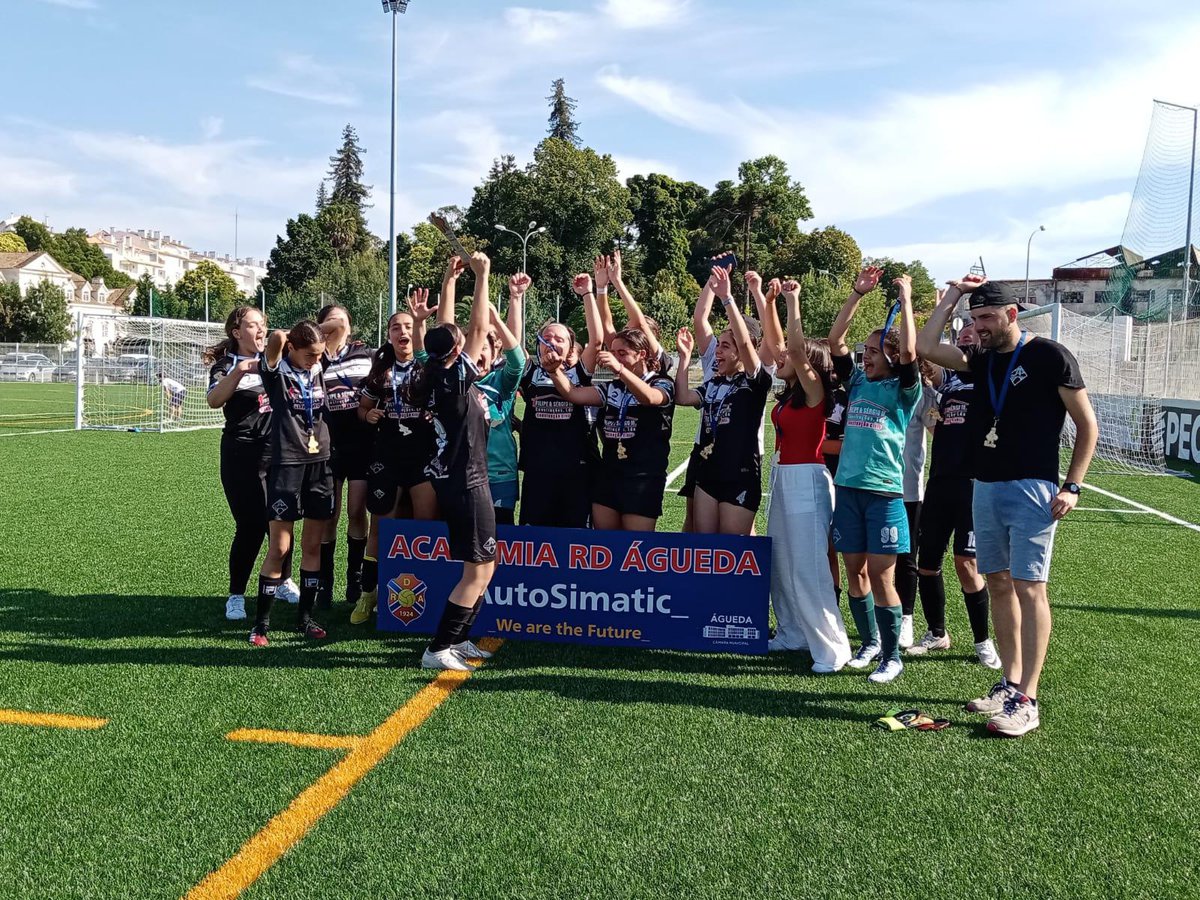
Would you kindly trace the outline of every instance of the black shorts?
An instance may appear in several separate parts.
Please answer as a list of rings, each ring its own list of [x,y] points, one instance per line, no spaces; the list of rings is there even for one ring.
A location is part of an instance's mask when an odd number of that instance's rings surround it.
[[[267,479],[267,516],[272,521],[296,522],[303,519],[326,520],[333,518],[334,506],[334,484],[330,465],[328,461],[272,466]]]
[[[701,449],[699,445],[694,445],[689,456],[689,458],[682,487],[677,492],[679,496],[690,499],[694,496],[697,476],[701,461],[700,452]]]
[[[730,504],[756,513],[761,505],[762,493],[761,471],[757,473],[735,473],[732,478],[712,479],[702,476],[698,479],[696,486],[718,502]]]
[[[371,464],[374,453],[373,443],[358,436],[352,439],[343,439],[333,443],[331,462],[333,477],[338,480],[360,481],[368,479],[368,468]]]
[[[610,508],[623,515],[634,515],[657,519],[662,515],[663,498],[666,484],[666,475],[623,477],[610,472],[602,471],[597,478],[592,497],[593,503]]]
[[[431,480],[425,472],[425,462],[406,460],[384,455],[373,460],[366,468],[366,477],[368,490],[366,504],[368,512],[378,516],[385,516],[392,513],[398,501],[400,491],[410,491],[413,487]]]
[[[539,472],[526,472],[523,481],[520,508],[520,525],[546,527],[587,528],[590,521],[591,511],[591,480],[589,467],[585,465],[574,466],[570,471]]]
[[[489,486],[485,483],[465,490],[451,490],[445,485],[435,482],[441,516],[448,526],[450,555],[452,559],[475,563],[493,562],[496,557],[496,519]]]
[[[976,555],[972,508],[973,496],[973,482],[970,478],[936,477],[928,481],[919,523],[918,535],[918,568],[939,572],[953,532],[953,554],[973,559]]]

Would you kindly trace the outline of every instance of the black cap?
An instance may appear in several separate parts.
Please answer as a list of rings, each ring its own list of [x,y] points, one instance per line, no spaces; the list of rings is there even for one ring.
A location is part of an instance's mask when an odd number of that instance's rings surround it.
[[[1011,305],[1019,305],[1018,301],[1009,287],[998,282],[988,281],[970,293],[968,302],[970,310],[985,307],[995,307]]]
[[[447,358],[454,350],[456,343],[456,339],[451,329],[443,326],[432,328],[424,337],[424,348],[430,359],[435,361]]]

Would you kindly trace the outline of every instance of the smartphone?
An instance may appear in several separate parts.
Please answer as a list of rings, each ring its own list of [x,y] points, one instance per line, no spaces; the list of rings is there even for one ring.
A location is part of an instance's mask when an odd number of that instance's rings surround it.
[[[731,271],[737,268],[737,258],[733,252],[727,252],[716,257],[711,261],[713,267],[722,267]]]

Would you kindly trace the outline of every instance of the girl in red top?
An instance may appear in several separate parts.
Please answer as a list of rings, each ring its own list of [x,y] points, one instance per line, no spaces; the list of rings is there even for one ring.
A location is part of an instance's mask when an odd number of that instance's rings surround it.
[[[821,452],[825,439],[826,398],[829,389],[810,359],[810,350],[801,323],[798,282],[786,281],[782,287],[788,310],[787,352],[776,374],[786,384],[771,415],[776,433],[776,453],[773,465],[767,534],[772,540],[771,593],[777,621],[777,635],[768,643],[769,650],[793,650],[807,647],[814,660],[813,673],[828,674],[840,670],[851,657],[851,649],[838,605],[827,558],[834,497],[833,484]]]

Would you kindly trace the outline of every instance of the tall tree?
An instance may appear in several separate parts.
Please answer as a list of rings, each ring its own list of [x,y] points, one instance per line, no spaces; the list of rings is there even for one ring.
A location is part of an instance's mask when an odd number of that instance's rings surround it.
[[[331,202],[352,204],[361,214],[368,205],[367,201],[371,188],[362,184],[363,168],[362,155],[365,151],[358,142],[358,137],[353,126],[348,124],[344,127],[341,147],[330,158],[329,180],[332,186],[329,196]]]
[[[21,216],[14,225],[14,232],[22,238],[30,251],[46,250],[52,251],[53,235],[45,225],[27,216]]]
[[[325,231],[313,216],[302,213],[294,219],[289,219],[285,228],[286,236],[277,237],[276,247],[270,252],[266,276],[261,285],[270,298],[288,289],[299,292],[309,279],[315,276],[324,263],[335,258],[336,254],[328,239]]]
[[[564,78],[557,78],[552,84],[552,95],[546,98],[551,107],[548,132],[549,136],[566,142],[575,147],[579,147],[578,124],[575,118],[576,101],[566,94]]]
[[[689,232],[708,196],[706,188],[692,182],[680,182],[660,173],[646,176],[636,175],[628,181],[637,245],[641,252],[640,267],[643,277],[648,281],[654,281],[660,272],[667,272],[671,278],[674,292],[684,296],[690,296],[698,287],[688,268],[690,249]]]
[[[18,308],[22,300],[19,284],[7,282],[0,282],[0,342],[16,342],[20,340],[20,336],[15,329],[15,322]]]
[[[701,255],[730,247],[737,248],[743,269],[766,267],[775,249],[798,234],[797,221],[812,218],[811,208],[802,184],[791,179],[785,162],[777,156],[767,156],[744,162],[739,167],[739,180],[718,182],[701,217],[704,237]]]
[[[41,343],[64,343],[70,335],[71,319],[68,313],[66,295],[62,288],[44,279],[41,283],[28,289],[16,307],[11,326],[20,336],[18,340]]]
[[[838,279],[815,272],[806,272],[800,276],[802,314],[805,333],[811,337],[822,337],[826,335],[841,309],[854,283],[853,277]],[[872,330],[882,327],[885,321],[889,304],[880,285],[862,299],[847,336],[847,341],[850,346],[865,340]]]
[[[209,321],[222,321],[244,298],[234,279],[209,260],[203,260],[183,276],[175,287],[175,294],[183,310],[184,318],[203,321],[205,317],[205,296],[207,290]]]
[[[0,234],[0,252],[27,252],[28,248],[23,238],[18,234],[14,232],[7,232]]]
[[[915,313],[931,311],[936,304],[936,286],[926,267],[919,259],[907,263],[886,257],[866,259],[867,264],[878,266],[883,269],[883,275],[880,280],[880,286],[885,292],[889,300],[894,301],[899,297],[891,282],[896,278],[907,273],[912,279],[912,298]]]
[[[326,179],[322,179],[319,184],[315,205],[315,211],[319,214],[325,208],[329,201]]]
[[[797,277],[810,272],[818,274],[825,273],[839,282],[854,278],[864,264],[860,247],[851,235],[833,225],[804,233],[799,232],[779,246],[772,258],[769,270],[774,275]]]

